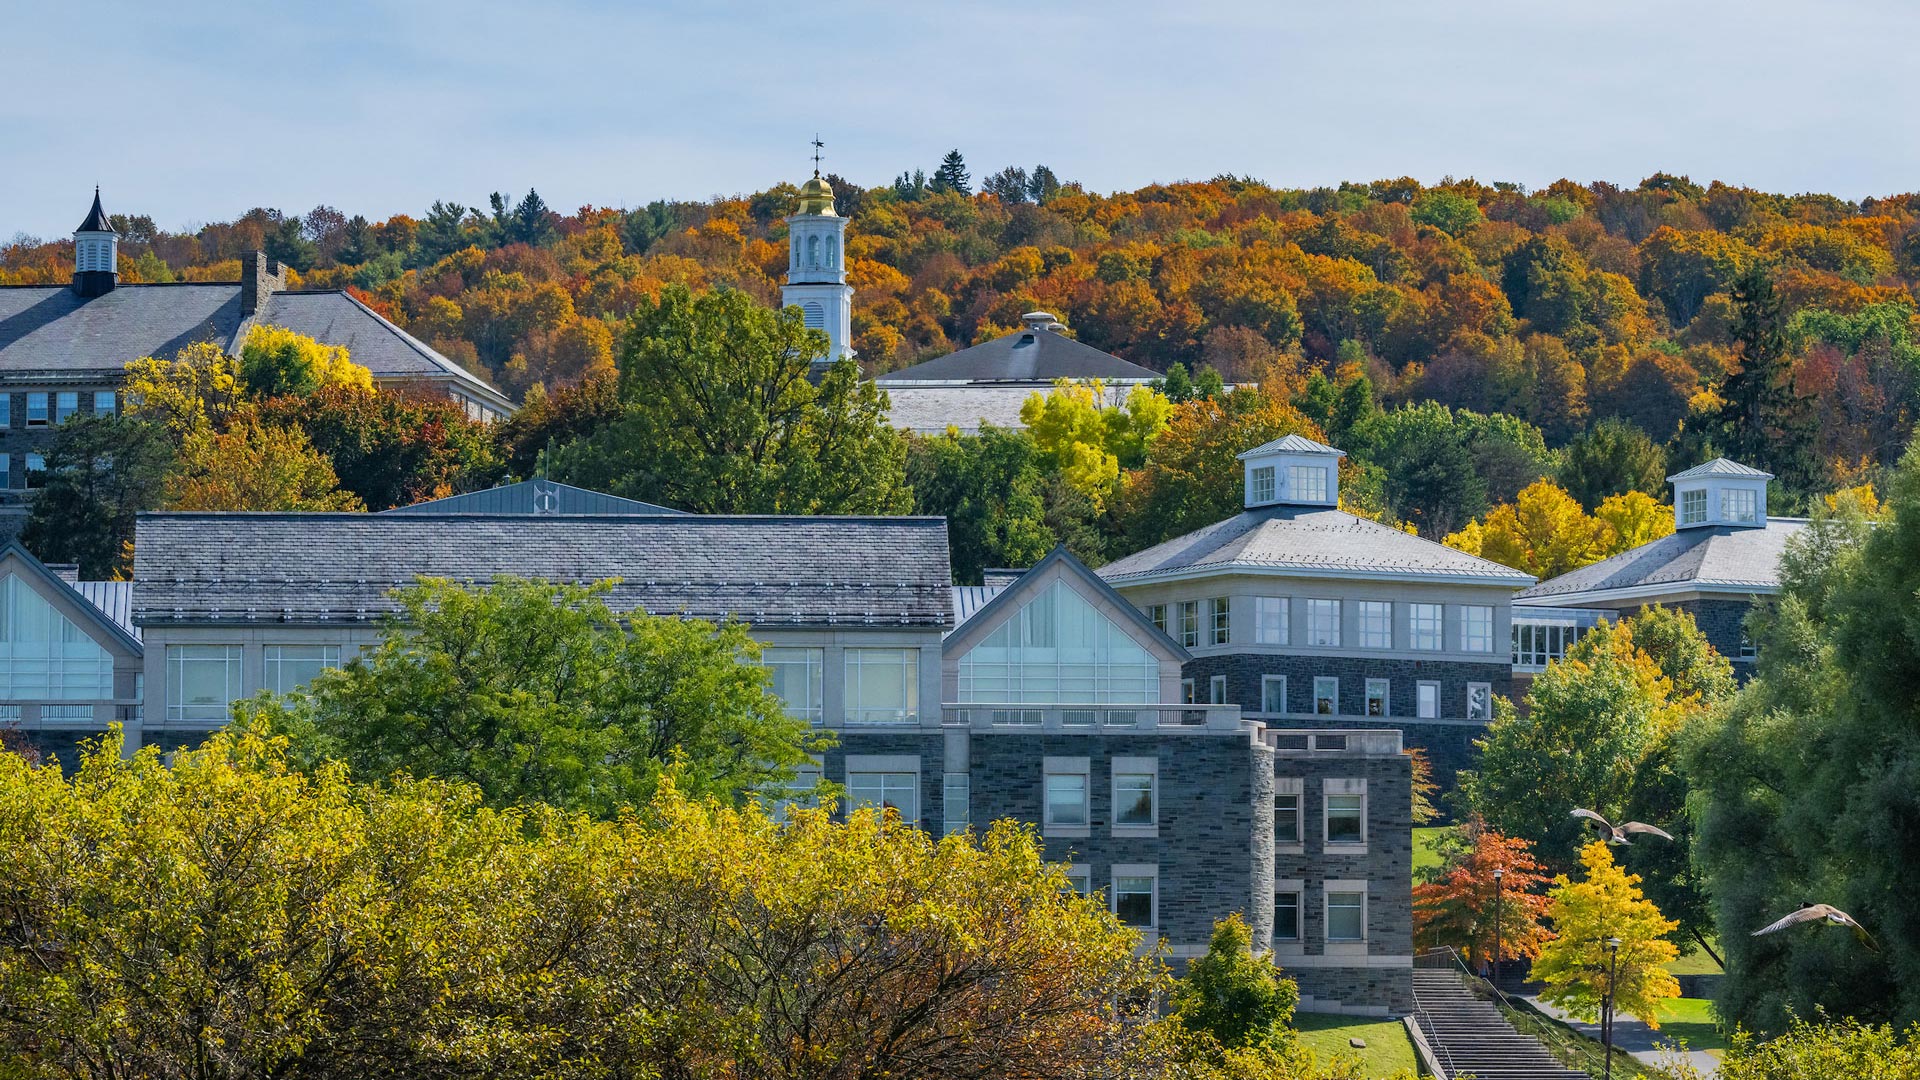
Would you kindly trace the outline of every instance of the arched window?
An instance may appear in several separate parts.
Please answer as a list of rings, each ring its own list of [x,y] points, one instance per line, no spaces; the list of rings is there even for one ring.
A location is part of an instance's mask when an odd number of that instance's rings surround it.
[[[816,268],[820,265],[819,250],[819,236],[808,236],[807,244],[808,250],[807,264],[809,268]]]
[[[802,305],[805,327],[823,330],[827,327],[824,307],[818,301],[809,301]]]

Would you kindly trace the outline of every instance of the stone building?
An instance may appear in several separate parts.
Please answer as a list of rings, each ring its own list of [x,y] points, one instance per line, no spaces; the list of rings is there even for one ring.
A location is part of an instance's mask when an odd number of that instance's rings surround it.
[[[1470,758],[1471,744],[1491,719],[1493,697],[1511,693],[1510,616],[1513,595],[1534,582],[1532,576],[1339,510],[1338,450],[1294,434],[1242,453],[1245,510],[1239,515],[1108,564],[1098,574],[1191,652],[1181,696],[1188,700],[1234,704],[1273,728],[1309,723],[1316,727],[1401,731],[1409,745],[1426,750],[1443,787]]]

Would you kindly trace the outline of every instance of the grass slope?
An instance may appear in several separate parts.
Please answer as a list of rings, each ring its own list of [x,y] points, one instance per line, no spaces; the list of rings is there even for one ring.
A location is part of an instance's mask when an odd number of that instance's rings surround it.
[[[1728,1047],[1727,1035],[1719,1029],[1712,1012],[1712,1001],[1701,998],[1677,998],[1663,1003],[1660,1012],[1660,1027],[1656,1035],[1659,1039],[1685,1043],[1688,1050],[1723,1052]]]
[[[1371,1078],[1388,1078],[1404,1072],[1410,1075],[1416,1072],[1416,1058],[1411,1041],[1402,1023],[1396,1020],[1320,1014],[1296,1013],[1293,1022],[1302,1044],[1312,1050],[1321,1062],[1326,1063],[1338,1057],[1358,1059],[1364,1076]],[[1364,1050],[1351,1049],[1348,1040],[1354,1037],[1362,1038],[1368,1044]]]
[[[1413,835],[1412,866],[1414,882],[1420,882],[1422,868],[1436,868],[1441,865],[1441,858],[1437,848],[1440,840],[1454,830],[1450,825],[1439,827],[1421,827],[1412,829]]]

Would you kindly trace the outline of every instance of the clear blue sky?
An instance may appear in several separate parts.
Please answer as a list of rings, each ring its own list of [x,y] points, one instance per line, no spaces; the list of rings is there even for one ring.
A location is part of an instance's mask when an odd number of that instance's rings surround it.
[[[368,3],[226,5],[177,0],[167,3],[20,3],[0,16],[7,89],[0,97],[0,234],[66,235],[84,214],[92,183],[102,183],[110,211],[149,214],[168,229],[230,218],[257,204],[301,214],[319,202],[374,218],[535,187],[558,209],[749,191],[807,175],[806,141],[819,130],[833,171],[870,186],[960,147],[977,178],[1006,164],[1042,162],[1098,191],[1232,172],[1304,187],[1409,174],[1429,182],[1447,174],[1541,185],[1561,176],[1632,184],[1657,169],[1782,191],[1821,190],[1854,198],[1920,188],[1920,94],[1914,84],[1920,5],[1899,2],[1616,0],[1606,3],[1398,0],[1340,2],[810,3]]]

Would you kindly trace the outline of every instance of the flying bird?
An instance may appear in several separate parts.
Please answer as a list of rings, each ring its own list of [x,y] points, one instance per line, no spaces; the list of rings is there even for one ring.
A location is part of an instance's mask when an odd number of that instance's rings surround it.
[[[1827,904],[1813,904],[1803,901],[1800,909],[1751,934],[1756,937],[1781,931],[1796,925],[1823,920],[1831,924],[1850,927],[1863,944],[1872,950],[1878,951],[1877,944],[1869,933],[1852,917],[1839,909]]]
[[[1615,845],[1626,845],[1631,843],[1629,834],[1652,834],[1671,841],[1675,838],[1658,827],[1635,821],[1626,822],[1616,826],[1594,811],[1582,808],[1576,808],[1571,812],[1572,816],[1588,819],[1596,824],[1596,829],[1605,835],[1609,843]]]

